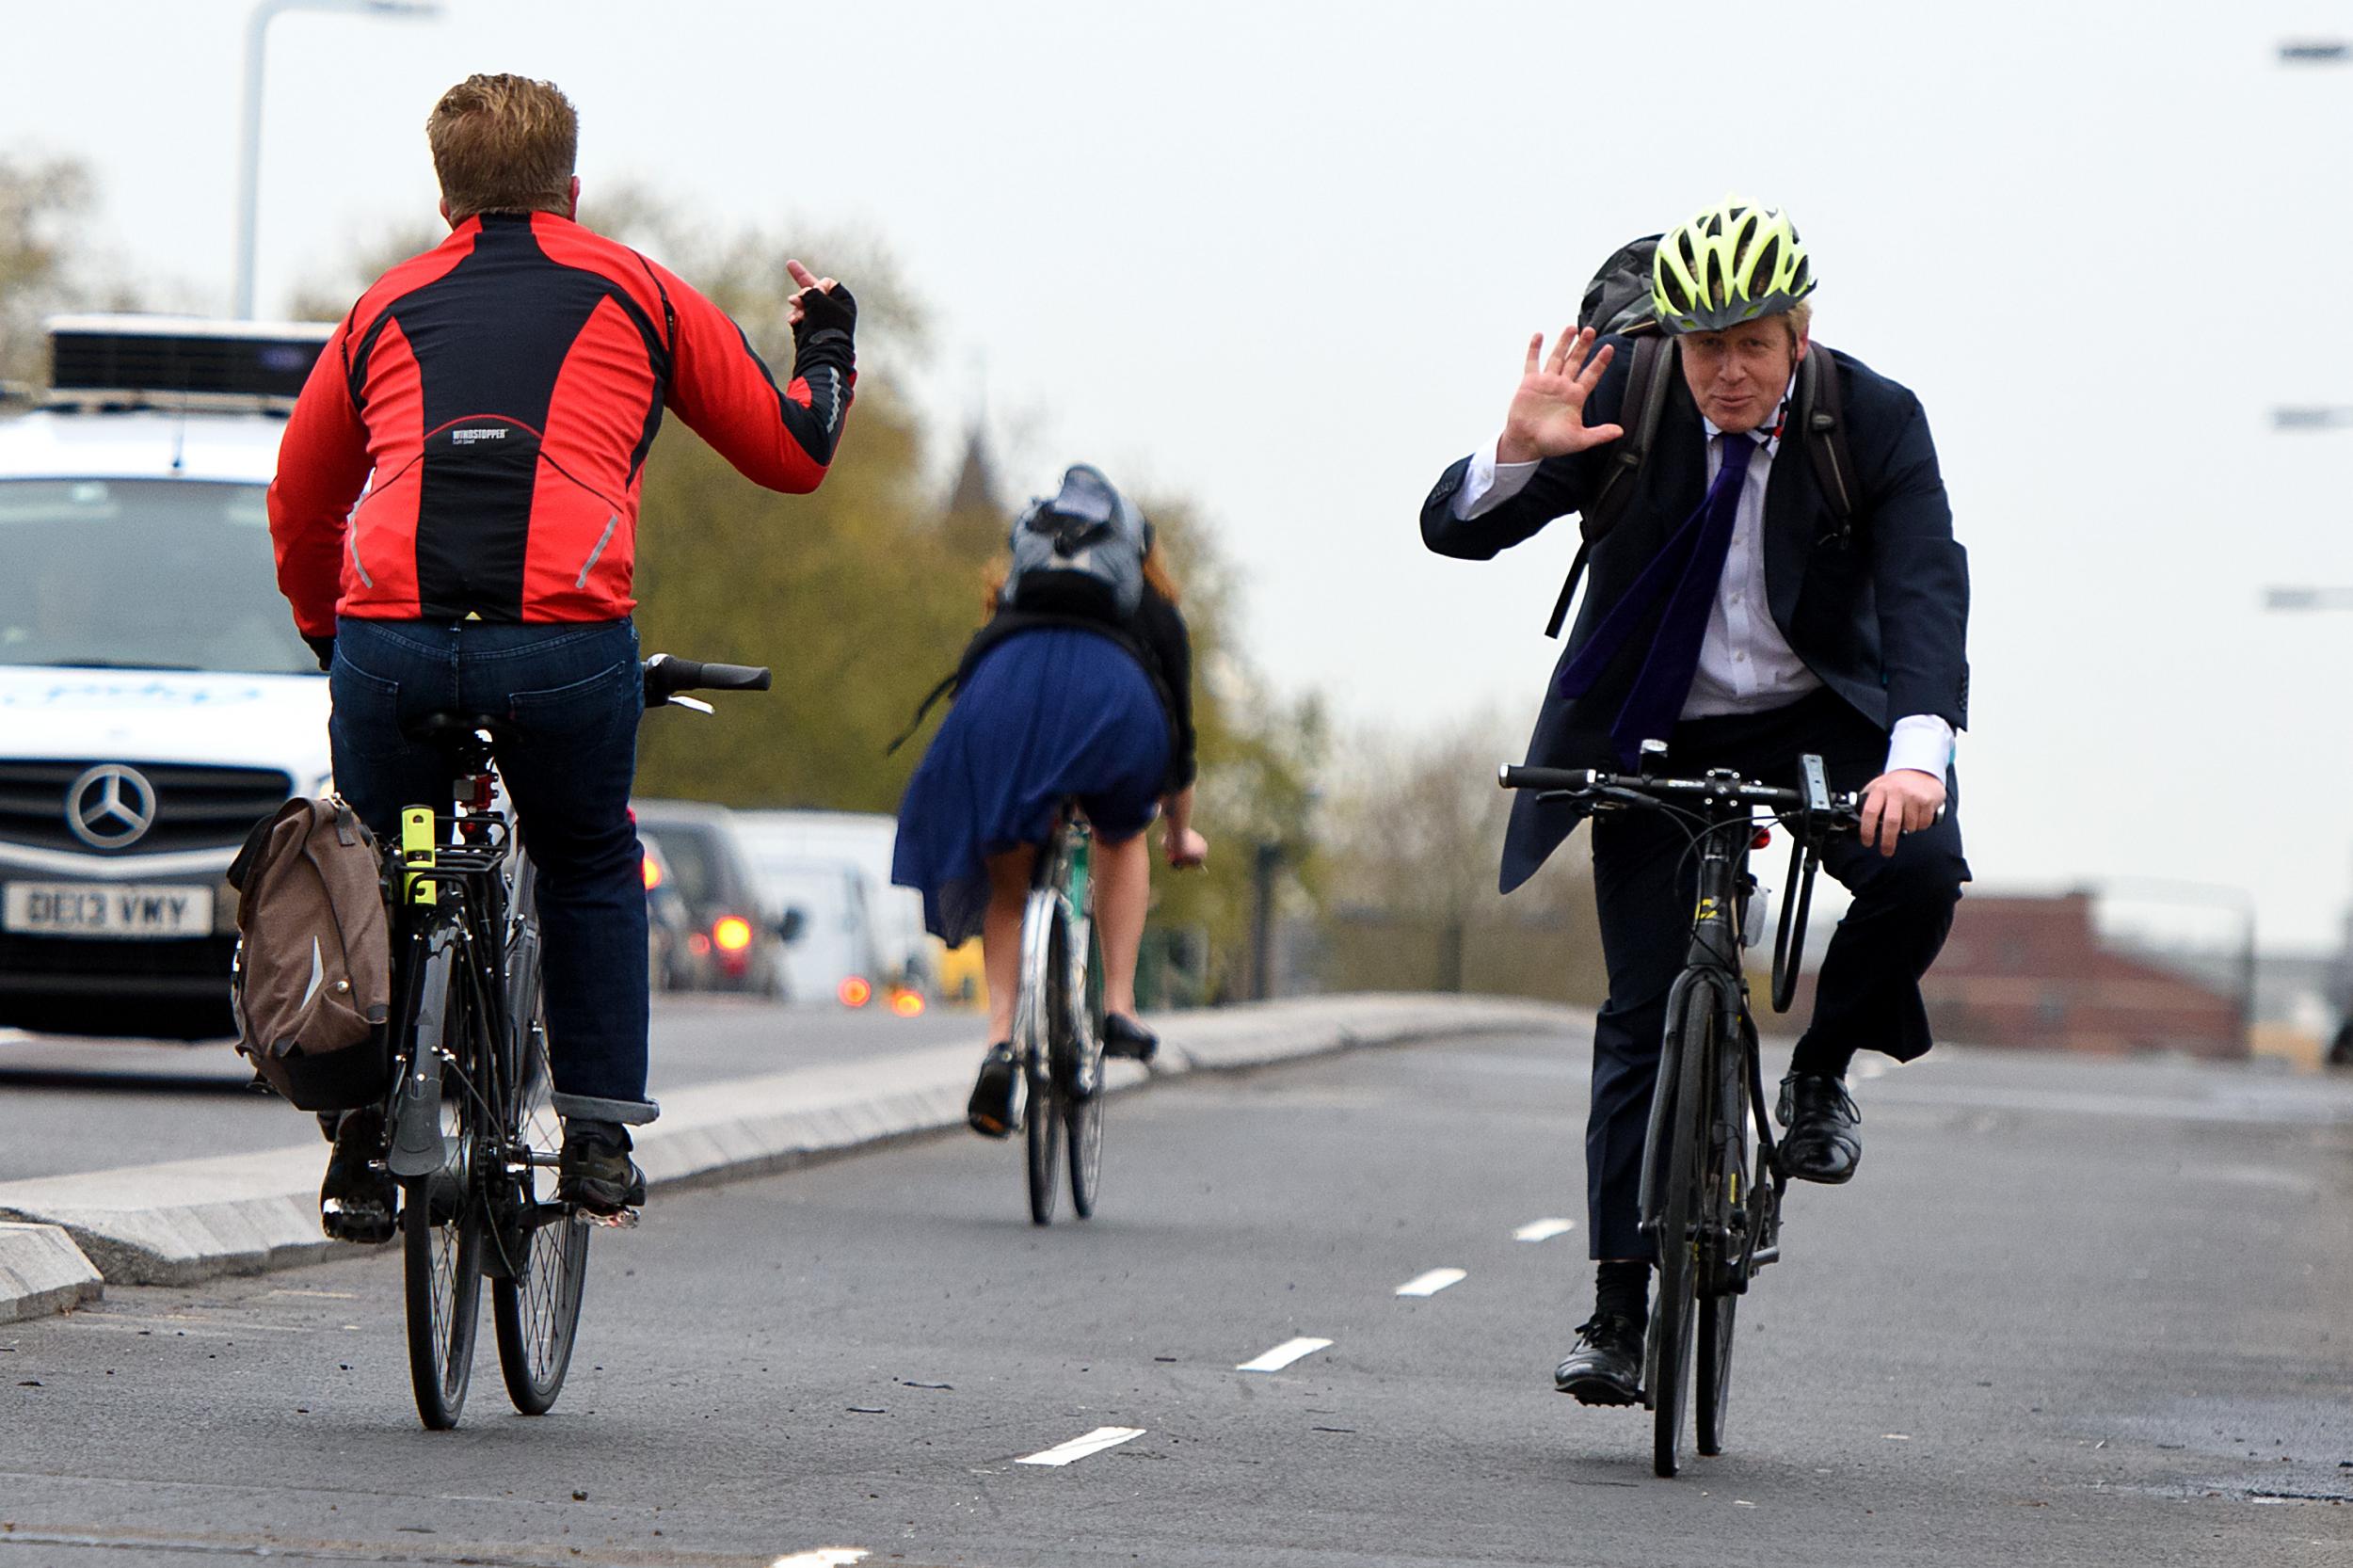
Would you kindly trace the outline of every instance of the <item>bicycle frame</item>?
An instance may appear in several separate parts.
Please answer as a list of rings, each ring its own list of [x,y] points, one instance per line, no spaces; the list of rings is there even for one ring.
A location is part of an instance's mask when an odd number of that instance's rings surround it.
[[[1659,1066],[1649,1113],[1639,1201],[1641,1229],[1663,1248],[1669,1239],[1659,1237],[1662,1164],[1669,1141],[1664,1134],[1681,1076],[1682,1040],[1691,1006],[1711,1006],[1718,1015],[1717,1039],[1729,1042],[1749,1040],[1746,980],[1741,960],[1741,934],[1754,885],[1747,873],[1750,815],[1746,808],[1712,808],[1699,840],[1699,864],[1691,940],[1685,965],[1669,994]],[[1753,1086],[1760,1137],[1764,1124],[1760,1078]],[[1751,1078],[1755,1079],[1756,1052],[1749,1048]]]

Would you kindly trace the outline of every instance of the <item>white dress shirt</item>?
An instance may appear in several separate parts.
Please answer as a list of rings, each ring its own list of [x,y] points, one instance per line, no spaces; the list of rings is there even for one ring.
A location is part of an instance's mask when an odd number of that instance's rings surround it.
[[[1763,529],[1765,494],[1781,440],[1773,434],[1751,460],[1737,502],[1733,536],[1701,649],[1697,670],[1680,716],[1687,719],[1757,712],[1787,706],[1820,687],[1822,682],[1789,646],[1771,616],[1768,600]],[[1538,462],[1502,463],[1496,458],[1500,440],[1475,455],[1449,506],[1462,521],[1479,517],[1520,493],[1538,466]],[[1943,779],[1952,760],[1956,739],[1950,725],[1935,714],[1898,717],[1892,729],[1886,770],[1912,769]],[[1705,479],[1711,486],[1721,466],[1720,427],[1702,417],[1707,436]]]

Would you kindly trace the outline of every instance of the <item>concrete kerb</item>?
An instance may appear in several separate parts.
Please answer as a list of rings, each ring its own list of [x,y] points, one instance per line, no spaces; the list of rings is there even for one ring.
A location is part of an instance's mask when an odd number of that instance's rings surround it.
[[[63,1228],[53,1225],[0,1224],[0,1324],[66,1311],[103,1295],[101,1273]]]
[[[251,1273],[346,1254],[320,1234],[315,1205],[324,1147],[314,1140],[287,1148],[0,1184],[0,1218],[64,1230],[107,1283],[182,1285],[229,1273]],[[962,1127],[975,1050],[960,1045],[692,1087],[664,1094],[662,1118],[637,1134],[637,1158],[651,1184],[665,1187],[750,1177],[873,1144]],[[1419,995],[1354,995],[1294,1000],[1158,1017],[1165,1046],[1150,1073],[1131,1063],[1112,1063],[1107,1087],[1116,1093],[1185,1072],[1241,1070],[1356,1048],[1443,1035],[1563,1031],[1591,1023],[1590,1012],[1507,999]],[[0,1254],[1,1287],[12,1255]]]

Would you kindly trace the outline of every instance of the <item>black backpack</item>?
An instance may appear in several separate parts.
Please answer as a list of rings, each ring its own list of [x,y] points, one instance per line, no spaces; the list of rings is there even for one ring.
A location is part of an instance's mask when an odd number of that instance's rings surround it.
[[[1660,330],[1652,308],[1653,260],[1660,234],[1633,240],[1612,254],[1586,285],[1577,326],[1630,339],[1628,378],[1618,422],[1625,431],[1612,446],[1609,465],[1593,497],[1580,513],[1580,546],[1546,627],[1546,636],[1558,639],[1593,548],[1624,518],[1639,489],[1637,478],[1649,455],[1678,365],[1678,340]],[[1827,372],[1827,356],[1817,346],[1799,362],[1795,409],[1799,435],[1834,517],[1833,540],[1843,549],[1853,542],[1860,492],[1846,433],[1837,376]]]

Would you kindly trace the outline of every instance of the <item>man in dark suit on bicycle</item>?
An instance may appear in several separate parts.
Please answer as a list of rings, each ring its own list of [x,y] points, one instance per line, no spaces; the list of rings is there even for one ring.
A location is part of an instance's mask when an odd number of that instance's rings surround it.
[[[1824,865],[1855,894],[1822,963],[1814,1014],[1781,1086],[1782,1160],[1791,1176],[1830,1184],[1849,1180],[1860,1160],[1859,1117],[1843,1083],[1852,1055],[1866,1048],[1911,1061],[1931,1046],[1918,983],[1942,946],[1966,872],[1955,810],[1954,735],[1965,724],[1967,577],[1921,406],[1911,392],[1810,339],[1812,261],[1785,214],[1729,200],[1660,238],[1652,270],[1652,310],[1671,346],[1664,408],[1625,511],[1593,548],[1589,592],[1543,702],[1526,760],[1550,767],[1631,767],[1643,740],[1664,740],[1677,776],[1721,767],[1793,784],[1801,754],[1822,755],[1833,789],[1865,792],[1862,832],[1826,851]],[[1609,994],[1596,1026],[1586,1158],[1592,1256],[1598,1261],[1597,1303],[1555,1383],[1587,1403],[1625,1404],[1639,1400],[1652,1242],[1638,1228],[1640,1172],[1668,999],[1689,945],[1693,870],[1675,824],[1649,812],[1613,812],[1595,819],[1592,852]],[[1447,469],[1420,514],[1427,547],[1448,556],[1485,560],[1594,501],[1625,431],[1630,340],[1570,329],[1547,354],[1536,337],[1497,444]],[[1800,363],[1821,355],[1816,374],[1833,376],[1858,490],[1848,518],[1826,499],[1795,419]],[[1501,870],[1505,893],[1528,880],[1582,818],[1574,805],[1525,793],[1514,803]]]
[[[648,936],[640,846],[628,808],[644,694],[632,612],[635,527],[644,463],[665,410],[674,411],[752,481],[779,491],[813,491],[825,476],[852,401],[856,308],[847,290],[792,263],[794,373],[781,386],[719,308],[658,264],[578,224],[577,116],[552,83],[479,74],[449,89],[426,122],[449,238],[372,284],[328,339],[290,418],[268,502],[280,586],[332,682],[331,749],[337,787],[380,840],[392,838],[403,807],[448,801],[449,776],[438,752],[410,738],[420,719],[444,710],[498,720],[496,760],[536,868],[554,1108],[565,1120],[560,1191],[580,1207],[606,1214],[644,1201],[628,1129],[658,1113],[648,1095]],[[394,1193],[380,1164],[382,1118],[370,1109],[343,1117],[321,1203],[328,1233],[355,1240],[390,1239]]]

